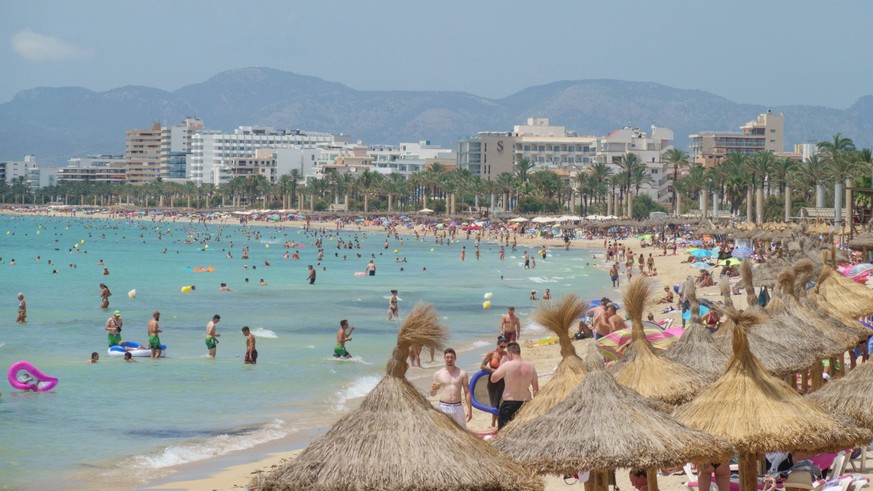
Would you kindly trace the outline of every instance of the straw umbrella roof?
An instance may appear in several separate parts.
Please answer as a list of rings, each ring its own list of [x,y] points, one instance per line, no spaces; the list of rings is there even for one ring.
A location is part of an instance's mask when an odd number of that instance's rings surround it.
[[[814,318],[807,318],[801,310],[799,305],[791,295],[794,291],[795,277],[793,270],[786,269],[779,273],[777,280],[778,286],[770,301],[764,310],[774,319],[779,320],[792,327],[792,331],[783,334],[788,336],[801,335],[809,345],[808,350],[812,350],[816,358],[823,358],[840,355],[848,349],[844,342],[850,342],[849,346],[853,346],[852,340],[836,339],[829,334],[835,334],[831,331],[825,332],[818,321]]]
[[[840,356],[848,349],[855,346],[857,341],[856,337],[850,334],[844,329],[838,329],[812,313],[802,306],[795,296],[795,274],[793,270],[786,269],[779,274],[778,279],[779,285],[772,298],[765,310],[775,317],[783,317],[797,325],[801,325],[815,337],[821,341],[821,348],[817,353],[819,358],[827,358]]]
[[[824,301],[831,304],[838,311],[852,318],[864,317],[873,314],[873,291],[828,267],[824,267],[815,287],[815,294]]]
[[[642,395],[670,404],[678,404],[691,398],[706,382],[706,376],[683,364],[658,356],[646,338],[642,322],[643,311],[650,294],[650,284],[644,276],[633,279],[624,292],[623,300],[632,320],[632,340],[624,349],[624,355],[621,361],[613,365],[610,370],[614,375],[617,382],[637,391]]]
[[[806,370],[816,362],[815,348],[820,343],[805,332],[803,326],[784,318],[776,318],[769,316],[759,304],[754,291],[751,264],[747,259],[741,267],[747,298],[747,311],[759,315],[758,326],[747,334],[751,351],[758,358],[769,373],[780,377]],[[731,317],[722,320],[722,324],[715,337],[718,345],[726,352],[730,351],[736,327]]]
[[[577,353],[568,333],[588,306],[575,293],[564,296],[556,305],[545,301],[530,314],[530,318],[553,332],[560,343],[562,360],[557,367],[552,377],[539,391],[536,397],[521,407],[510,424],[501,429],[501,434],[512,432],[520,423],[534,418],[544,413],[566,398],[579,383],[586,373],[585,362]],[[602,362],[602,358],[593,340],[585,340],[583,356],[591,357],[591,362]]]
[[[406,359],[410,346],[438,347],[446,339],[447,329],[438,323],[436,311],[431,305],[415,306],[401,326],[396,347],[387,366],[387,374],[362,402],[359,408],[343,417],[323,436],[314,441],[295,459],[264,476],[256,478],[250,487],[259,490],[460,490],[487,490],[542,489],[542,483],[522,467],[496,451],[493,447],[460,428],[452,419],[434,409],[430,403],[405,377],[407,368]]]
[[[849,248],[859,250],[866,248],[873,248],[873,233],[869,232],[865,232],[856,236],[850,241],[848,243]]]
[[[831,381],[815,392],[806,397],[821,406],[826,410],[834,414],[846,417],[858,425],[868,429],[873,429],[873,363],[868,362],[860,364],[845,376]]]
[[[728,356],[716,343],[713,337],[705,328],[701,320],[699,304],[696,294],[696,287],[693,279],[688,279],[686,283],[685,292],[686,299],[690,302],[691,316],[690,323],[686,325],[685,331],[681,338],[666,351],[664,357],[668,359],[685,365],[705,375],[709,381],[715,380],[723,371],[727,363]],[[725,280],[724,284],[729,286]]]
[[[702,432],[690,430],[677,422],[666,413],[653,409],[650,402],[636,392],[618,384],[608,372],[593,365],[579,386],[563,401],[541,416],[520,424],[515,432],[504,436],[499,433],[494,445],[497,449],[529,468],[535,469],[539,473],[564,474],[583,469],[598,471],[620,467],[651,468],[679,464],[700,459],[718,459],[733,452],[724,442]]]
[[[694,400],[676,409],[674,416],[688,426],[731,441],[739,452],[755,454],[778,449],[807,452],[830,450],[847,447],[873,439],[869,431],[854,427],[828,414],[819,406],[802,396],[781,380],[767,374],[761,363],[751,352],[747,334],[763,321],[760,315],[728,309],[721,313],[730,317],[736,326],[733,338],[733,352],[725,373],[714,383],[701,391]]]
[[[819,306],[818,299],[810,299],[805,288],[813,276],[814,266],[811,260],[806,259],[796,262],[794,268],[796,280],[794,294],[800,305],[809,315],[828,325],[832,331],[844,333],[849,339],[853,339],[855,342],[865,340],[869,335],[869,330],[854,319],[848,317],[838,312],[834,315],[829,309],[834,309],[829,303]]]

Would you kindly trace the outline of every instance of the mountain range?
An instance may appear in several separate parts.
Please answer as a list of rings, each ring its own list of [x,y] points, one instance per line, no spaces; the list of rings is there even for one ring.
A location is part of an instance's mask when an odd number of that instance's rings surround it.
[[[786,145],[827,140],[837,132],[854,139],[857,146],[865,146],[873,128],[873,95],[864,96],[847,109],[803,105],[775,106],[740,104],[704,91],[673,88],[654,83],[598,79],[556,82],[529,88],[497,100],[462,92],[418,91],[364,91],[314,77],[266,68],[246,68],[222,72],[203,82],[168,91],[143,86],[126,86],[98,93],[81,87],[40,87],[20,92],[10,101],[0,105],[0,160],[21,160],[25,154],[35,154],[42,167],[64,166],[68,158],[100,153],[122,154],[127,129],[149,128],[154,120],[170,126],[189,116],[199,117],[209,129],[231,131],[240,125],[258,125],[343,134],[367,144],[393,144],[423,140],[453,148],[460,139],[484,131],[508,131],[530,117],[544,117],[581,135],[603,135],[628,125],[646,130],[652,125],[674,130],[676,147],[688,148],[689,134],[705,131],[739,131],[739,126],[768,110],[784,114]]]

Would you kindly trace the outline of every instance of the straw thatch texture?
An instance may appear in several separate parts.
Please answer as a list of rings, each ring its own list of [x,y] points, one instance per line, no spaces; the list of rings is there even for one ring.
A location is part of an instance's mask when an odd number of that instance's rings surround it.
[[[797,331],[798,326],[783,319],[777,319],[769,316],[758,303],[754,288],[750,261],[745,260],[741,268],[748,303],[747,312],[759,315],[759,326],[746,334],[752,352],[770,374],[781,377],[807,370],[816,360],[810,337],[801,335]],[[723,321],[715,338],[718,345],[723,351],[730,352],[736,327],[731,316]]]
[[[670,404],[678,404],[689,399],[706,384],[706,376],[683,364],[658,356],[646,338],[642,322],[642,317],[646,302],[650,294],[650,284],[644,276],[633,279],[624,292],[623,299],[632,321],[632,340],[624,349],[624,358],[610,368],[617,382],[636,391],[642,395]]]
[[[826,358],[838,356],[846,351],[845,338],[837,339],[832,336],[832,331],[825,332],[823,327],[816,318],[806,316],[793,295],[795,284],[795,276],[793,270],[787,269],[779,273],[777,280],[778,286],[765,310],[773,318],[793,328],[783,335],[790,336],[803,336],[803,342],[808,343],[807,349],[812,351],[816,358]],[[851,338],[849,346],[854,346]]]
[[[869,335],[869,330],[854,320],[833,309],[833,306],[826,302],[819,303],[816,299],[809,298],[805,287],[812,278],[814,267],[811,260],[806,259],[796,262],[794,269],[796,280],[794,294],[800,305],[809,316],[813,316],[830,327],[831,331],[842,333],[855,342],[865,340]],[[848,347],[854,346],[852,342]]]
[[[362,402],[359,408],[343,417],[323,436],[314,441],[295,459],[264,476],[256,478],[249,487],[254,490],[457,490],[461,489],[486,490],[543,489],[540,480],[498,452],[490,445],[463,430],[450,418],[434,409],[425,397],[405,378],[407,353],[410,345],[440,346],[446,336],[446,328],[439,324],[435,310],[430,305],[416,305],[401,326],[397,345],[387,368],[387,374]]]
[[[569,335],[570,328],[576,325],[580,316],[585,312],[587,305],[576,294],[570,294],[563,297],[558,304],[543,303],[530,314],[531,319],[552,331],[558,339],[561,347],[562,360],[557,367],[552,377],[539,391],[536,397],[521,407],[510,424],[501,429],[501,434],[510,433],[522,422],[532,419],[544,413],[566,398],[579,383],[586,373],[585,362],[577,353]],[[597,350],[593,340],[586,340],[583,345],[589,347],[583,352],[602,364],[602,357]]]
[[[848,242],[848,247],[855,250],[869,249],[873,249],[873,233],[868,232],[864,232],[856,236],[852,240]]]
[[[873,363],[868,362],[860,364],[845,376],[831,381],[815,392],[806,397],[820,405],[833,414],[845,416],[856,424],[865,428],[873,430]]]
[[[796,323],[805,327],[822,340],[824,346],[818,356],[822,358],[827,358],[840,356],[848,349],[854,347],[857,341],[856,336],[848,328],[842,327],[809,310],[800,303],[796,296],[796,285],[797,281],[794,271],[786,270],[779,274],[780,284],[766,310],[773,315],[784,315],[794,318]]]
[[[767,374],[760,362],[751,352],[746,334],[764,319],[759,315],[725,309],[724,314],[732,318],[735,325],[732,355],[725,373],[690,402],[676,409],[674,413],[678,420],[688,426],[731,441],[739,452],[752,454],[779,449],[790,449],[801,452],[814,452],[838,449],[869,441],[873,436],[869,431],[850,426],[824,412],[820,407],[801,396],[781,380]]]
[[[873,290],[866,287],[846,277],[827,266],[822,270],[815,288],[815,294],[834,306],[835,309],[852,318],[864,317],[873,314]]]
[[[690,323],[686,324],[686,329],[681,338],[666,351],[664,357],[692,368],[705,376],[710,382],[716,379],[723,371],[727,364],[728,356],[723,350],[718,347],[713,337],[706,329],[702,322],[699,312],[699,302],[696,295],[696,288],[693,278],[686,281],[685,294],[690,303],[691,315]]]
[[[496,438],[495,447],[518,462],[541,473],[562,474],[574,472],[580,469],[605,470],[619,467],[652,468],[678,464],[699,459],[711,459],[715,461],[733,452],[724,442],[702,432],[692,431],[678,423],[667,414],[651,408],[646,399],[634,391],[619,385],[605,370],[592,368],[577,388],[563,401],[543,415],[520,425],[514,433]]]

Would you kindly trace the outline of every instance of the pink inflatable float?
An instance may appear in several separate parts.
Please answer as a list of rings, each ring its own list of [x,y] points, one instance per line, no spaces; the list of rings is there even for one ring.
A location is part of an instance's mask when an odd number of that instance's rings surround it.
[[[18,361],[11,365],[8,372],[8,380],[12,387],[20,390],[39,391],[48,391],[54,388],[60,382],[57,378],[48,376],[37,369],[30,363],[26,361]]]

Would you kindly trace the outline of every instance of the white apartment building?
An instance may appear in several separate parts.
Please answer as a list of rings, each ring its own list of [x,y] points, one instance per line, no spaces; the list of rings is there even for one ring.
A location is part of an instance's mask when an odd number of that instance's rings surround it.
[[[451,162],[452,166],[456,165],[457,159],[453,150],[432,145],[427,141],[420,141],[416,143],[401,143],[397,145],[369,145],[367,152],[371,158],[374,170],[383,174],[398,173],[408,178],[412,173],[424,171],[432,162]]]
[[[567,168],[577,164],[587,165],[594,161],[597,150],[597,136],[578,136],[574,131],[569,131],[563,126],[550,125],[549,118],[528,118],[526,125],[515,125],[513,129],[515,162],[526,159],[533,163],[535,170],[546,169],[554,170]]]
[[[191,138],[191,152],[188,169],[188,178],[198,184],[206,182],[220,185],[228,174],[221,171],[231,164],[233,158],[252,158],[257,148],[271,148],[277,153],[277,175],[281,176],[293,169],[299,169],[306,176],[315,175],[315,164],[320,159],[321,149],[334,144],[335,138],[333,134],[295,130],[278,130],[268,127],[240,126],[232,133],[205,130],[194,133]]]
[[[639,194],[646,194],[656,201],[662,201],[669,196],[668,190],[670,179],[668,165],[663,159],[664,154],[671,148],[674,134],[670,129],[657,127],[652,125],[650,135],[637,128],[627,127],[614,131],[600,140],[597,150],[596,161],[610,166],[614,173],[622,172],[620,168],[616,163],[628,153],[633,153],[644,163],[653,182],[642,186]]]
[[[568,170],[587,165],[594,161],[596,155],[598,138],[594,136],[580,136],[562,126],[551,125],[548,118],[537,117],[527,119],[526,125],[514,125],[512,132],[481,132],[476,136],[459,141],[457,164],[459,168],[465,168],[487,180],[493,180],[498,175],[505,172],[514,173],[516,163],[525,158],[534,164],[533,170],[549,169],[554,170]]]
[[[84,157],[72,158],[68,160],[68,165],[57,170],[57,182],[80,181],[110,183],[124,183],[127,179],[127,165],[124,161],[124,155],[116,155],[107,154],[103,155],[92,155]]]
[[[34,155],[25,155],[24,160],[18,161],[8,161],[0,163],[2,170],[1,175],[7,184],[12,184],[17,178],[23,178],[28,188],[29,192],[34,192],[40,188],[40,180],[41,172]]]

